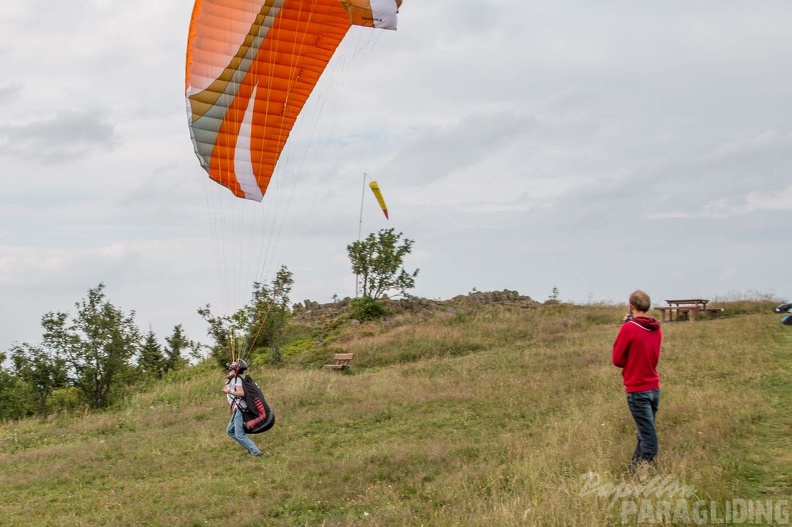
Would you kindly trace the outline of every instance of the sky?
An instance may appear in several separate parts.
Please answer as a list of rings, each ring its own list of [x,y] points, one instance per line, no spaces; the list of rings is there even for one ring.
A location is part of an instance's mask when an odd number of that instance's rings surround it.
[[[210,304],[214,313],[227,313],[248,301],[253,281],[269,282],[282,265],[293,273],[292,303],[355,296],[356,283],[345,248],[360,237],[391,227],[415,243],[404,267],[420,270],[412,295],[444,300],[473,291],[513,290],[543,302],[557,289],[560,300],[575,302],[623,302],[635,288],[645,289],[657,304],[675,298],[721,299],[765,295],[792,302],[789,262],[792,258],[792,36],[792,4],[786,0],[733,1],[523,0],[404,0],[396,32],[354,28],[332,60],[293,131],[262,204],[238,199],[208,179],[195,156],[188,131],[184,90],[185,49],[193,0],[2,0],[0,10],[0,353],[16,343],[40,343],[42,315],[51,312],[75,313],[75,305],[102,282],[107,299],[125,312],[134,311],[137,325],[164,338],[180,323],[192,339],[209,342],[198,308]],[[376,179],[388,204],[390,220],[386,220],[363,184]]]

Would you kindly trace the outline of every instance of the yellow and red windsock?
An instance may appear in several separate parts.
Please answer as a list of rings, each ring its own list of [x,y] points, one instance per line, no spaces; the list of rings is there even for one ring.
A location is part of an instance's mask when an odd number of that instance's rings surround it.
[[[370,181],[369,185],[379,204],[386,218],[389,219],[387,207],[379,187],[376,181]]]

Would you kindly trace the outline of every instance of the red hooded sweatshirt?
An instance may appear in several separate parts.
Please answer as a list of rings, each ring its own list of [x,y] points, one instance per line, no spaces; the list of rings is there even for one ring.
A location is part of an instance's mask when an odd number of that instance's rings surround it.
[[[613,364],[622,369],[623,382],[628,393],[648,391],[660,389],[659,376],[656,367],[659,359],[662,334],[659,323],[655,318],[639,316],[630,321],[623,324],[613,345],[612,360]]]

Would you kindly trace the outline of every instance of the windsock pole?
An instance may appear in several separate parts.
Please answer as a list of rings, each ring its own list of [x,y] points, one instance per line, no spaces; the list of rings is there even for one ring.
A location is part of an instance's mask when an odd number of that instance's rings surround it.
[[[360,206],[359,223],[358,242],[361,242],[362,230],[363,208],[365,193],[367,174],[364,172],[363,179],[361,198]],[[359,277],[356,272],[356,288],[355,297],[357,298],[359,295]]]

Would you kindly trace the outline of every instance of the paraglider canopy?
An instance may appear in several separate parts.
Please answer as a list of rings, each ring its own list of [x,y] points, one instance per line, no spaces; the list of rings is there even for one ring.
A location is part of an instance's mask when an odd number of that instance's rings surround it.
[[[211,179],[227,187],[238,197],[261,201],[267,189],[281,153],[298,116],[338,46],[352,25],[396,30],[396,15],[402,0],[196,0],[190,24],[186,61],[185,91],[190,132],[196,155]]]

